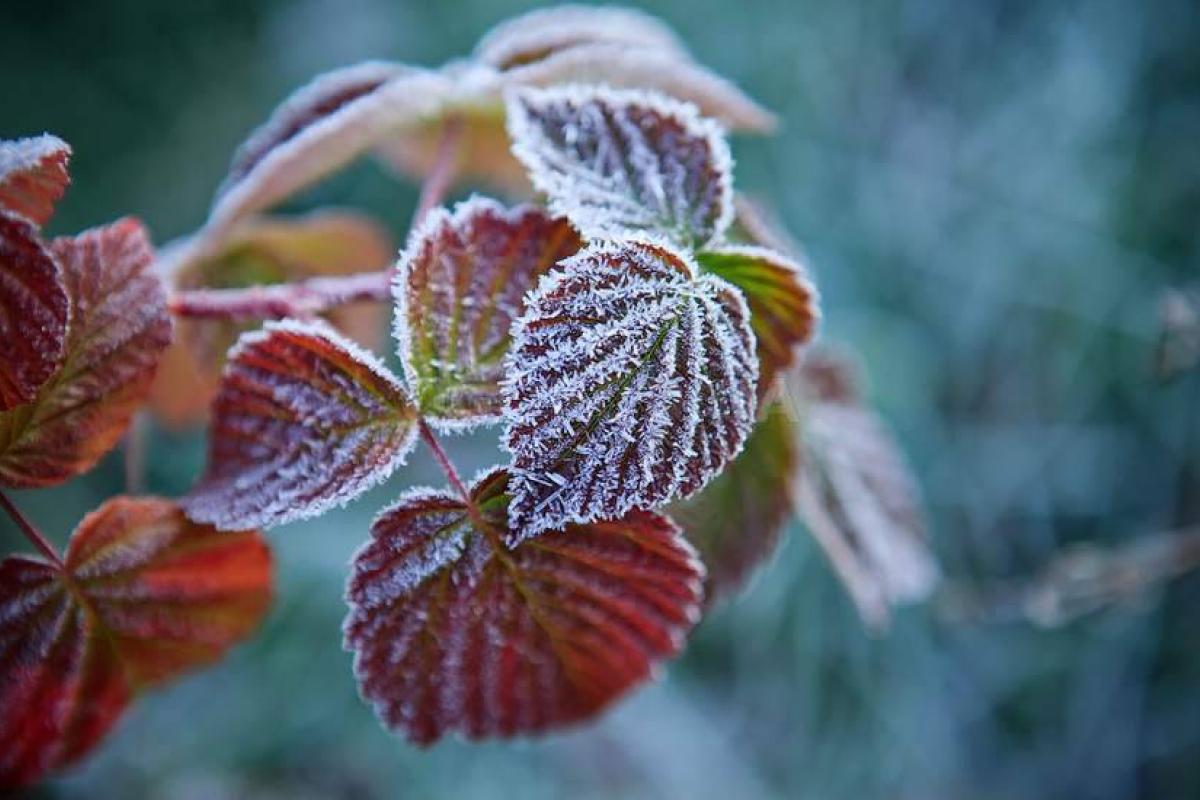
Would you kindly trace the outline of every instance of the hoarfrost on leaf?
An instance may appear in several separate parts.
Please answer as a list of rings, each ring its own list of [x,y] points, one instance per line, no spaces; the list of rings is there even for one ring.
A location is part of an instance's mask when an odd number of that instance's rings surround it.
[[[40,239],[34,224],[20,217],[0,210],[0,342],[4,343],[5,352],[0,360],[0,413],[33,400],[40,388],[60,366],[65,350],[69,302],[60,267]]]
[[[940,572],[929,542],[926,522],[916,483],[906,459],[883,420],[859,398],[849,363],[831,351],[808,352],[801,368],[790,376],[789,395],[803,418],[801,468],[792,487],[798,515],[826,553],[865,623],[875,629],[887,627],[892,606],[926,598],[940,581]]]
[[[55,136],[45,135],[11,141],[0,141],[0,210],[17,214],[39,227],[45,225],[52,216],[56,203],[63,195],[69,183],[68,163],[72,151],[67,143]]]
[[[541,276],[561,260],[577,252],[581,241],[568,222],[531,205],[507,209],[492,200],[476,198],[459,205],[453,214],[441,209],[431,212],[402,255],[394,288],[398,305],[396,335],[405,372],[422,414],[441,428],[457,428],[499,419],[502,409],[503,359],[509,348],[511,323],[524,311],[524,297]]]
[[[423,490],[410,494],[375,520],[370,541],[357,554],[346,593],[350,609],[344,625],[345,644],[352,652],[361,696],[372,704],[383,725],[426,745],[451,732],[473,739],[538,733],[586,719],[653,674],[658,665],[677,654],[698,617],[703,568],[675,525],[661,515],[637,510],[615,521],[576,525],[506,549],[507,472],[499,468],[478,478],[467,499]]]
[[[673,31],[658,19],[638,10],[629,8],[562,5],[554,7],[534,10],[498,25],[482,37],[473,52],[477,60],[501,70],[511,69],[542,61],[561,51],[587,44],[613,43],[668,52],[687,59],[686,50]]]
[[[746,298],[751,314],[751,324],[756,336],[757,350],[761,371],[759,390],[760,399],[768,394],[775,385],[777,378],[795,362],[801,347],[814,337],[820,317],[817,290],[800,263],[762,247],[739,245],[721,245],[698,253],[697,260],[704,271],[718,276],[738,287]]]
[[[747,306],[737,289],[710,274],[697,277],[694,263],[665,246],[638,242],[597,244],[569,259],[540,282],[516,328],[513,346],[506,363],[506,444],[513,457],[511,524],[514,543],[567,523],[617,518],[634,508],[651,508],[696,492],[738,454],[754,422],[758,368]]]
[[[71,309],[62,366],[27,406],[0,413],[0,486],[33,487],[56,485],[87,470],[114,446],[126,430],[134,412],[146,398],[161,356],[171,342],[172,328],[163,286],[151,268],[153,254],[148,234],[139,222],[130,218],[73,236],[54,239],[49,248],[60,267]]]
[[[136,693],[214,661],[254,629],[265,614],[270,599],[271,559],[265,542],[257,532],[221,532],[189,522],[175,503],[164,499],[116,497],[85,517],[71,538],[62,568],[39,558],[12,556],[0,562],[0,742],[0,790],[28,784],[85,756],[109,732]]]
[[[400,383],[377,359],[322,323],[269,322],[262,331],[245,334],[231,354],[213,407],[207,471],[183,503],[190,517],[226,529],[271,526],[316,515],[350,501],[391,474],[410,452],[417,432],[416,410]]]
[[[791,489],[799,464],[799,431],[791,411],[780,401],[768,406],[737,458],[701,491],[689,499],[672,504],[665,512],[679,524],[698,551],[707,568],[706,603],[711,603],[730,595],[742,587],[757,568],[773,554],[792,515]]]
[[[572,85],[516,91],[508,95],[508,125],[515,155],[526,165],[535,188],[548,196],[552,211],[570,218],[585,238],[621,238],[637,235],[667,236],[673,243],[686,248],[701,247],[718,238],[727,228],[733,215],[730,153],[722,131],[715,122],[701,117],[695,107],[658,94]]]

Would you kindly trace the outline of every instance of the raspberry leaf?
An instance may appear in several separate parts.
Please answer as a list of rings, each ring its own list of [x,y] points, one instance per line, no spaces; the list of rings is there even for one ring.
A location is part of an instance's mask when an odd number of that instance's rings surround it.
[[[243,335],[230,357],[213,407],[207,471],[183,503],[191,518],[223,528],[267,527],[320,514],[332,507],[345,504],[390,475],[405,460],[417,433],[417,411],[397,379],[374,357],[322,323],[270,322],[260,331]]]
[[[51,134],[12,141],[0,141],[0,211],[11,212],[27,219],[39,227],[45,225],[52,215],[56,204],[64,193],[70,181],[67,167],[72,152],[66,142]]]
[[[594,246],[571,258],[541,281],[517,326],[506,368],[506,444],[513,456],[511,521],[516,541],[572,523],[618,518],[633,508],[651,508],[695,493],[737,455],[753,423],[758,368],[747,307],[738,290],[710,274],[698,277],[690,260],[665,247],[627,241]]]
[[[35,557],[13,556],[0,563],[0,742],[0,787],[19,787],[76,761],[98,744],[116,722],[137,692],[219,659],[235,643],[245,638],[262,620],[270,599],[271,561],[266,544],[256,532],[225,533],[189,522],[174,503],[164,499],[117,497],[84,518],[72,537],[62,566]]]
[[[421,490],[409,493],[374,522],[371,539],[356,556],[346,596],[351,608],[344,627],[346,646],[353,651],[360,692],[387,727],[425,745],[452,731],[472,739],[538,733],[588,718],[649,677],[663,661],[676,655],[697,618],[703,569],[673,523],[661,515],[636,510],[618,520],[573,526],[506,549],[507,471],[497,469],[475,482],[468,501],[440,492]]]
[[[664,235],[682,248],[702,247],[723,234],[732,219],[731,157],[722,132],[714,122],[700,117],[695,107],[658,94],[571,85],[548,89],[515,91],[508,98],[508,125],[515,155],[528,168],[534,187],[548,196],[552,211],[568,217],[586,238],[620,238],[635,235]]]
[[[707,567],[706,602],[711,603],[740,589],[756,569],[773,554],[792,515],[791,488],[799,465],[798,430],[790,412],[777,401],[768,407],[762,420],[755,426],[742,451],[729,467],[692,498],[673,504],[666,512],[681,526]]]
[[[793,377],[790,392],[802,404],[804,416],[801,468],[794,487],[795,506],[803,522],[826,553],[866,625],[877,630],[888,626],[892,606],[926,598],[940,580],[940,571],[929,544],[926,522],[915,480],[904,455],[884,421],[859,397],[849,363],[828,350],[808,354],[801,370]]]
[[[146,231],[137,220],[127,219],[74,236],[52,240],[50,250],[60,266],[71,308],[63,365],[29,404],[0,414],[0,485],[31,487],[56,485],[91,468],[123,436],[132,415],[147,396],[160,357],[171,341],[171,326],[161,282],[151,270],[152,250]]]
[[[697,253],[697,260],[704,271],[718,276],[739,288],[745,297],[751,313],[751,325],[755,333],[760,370],[759,394],[760,400],[773,388],[777,376],[790,367],[795,361],[801,346],[813,339],[819,319],[816,289],[801,265],[773,251],[757,246],[725,245]]]
[[[396,335],[407,378],[423,414],[439,427],[458,428],[498,419],[503,411],[500,384],[503,374],[503,359],[509,348],[511,323],[524,311],[524,296],[553,265],[578,251],[581,241],[568,222],[530,205],[509,210],[492,201],[477,198],[460,205],[453,214],[440,209],[431,213],[402,256],[395,290],[398,304]]]
[[[5,343],[4,357],[0,361],[0,413],[33,400],[40,388],[60,366],[65,349],[69,302],[60,267],[40,239],[33,224],[17,216],[0,211],[0,340]]]

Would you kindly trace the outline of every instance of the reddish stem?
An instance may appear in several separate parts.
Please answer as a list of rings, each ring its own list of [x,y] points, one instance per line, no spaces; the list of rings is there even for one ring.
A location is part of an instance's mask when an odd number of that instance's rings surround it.
[[[239,321],[293,317],[308,318],[347,303],[367,301],[385,301],[390,299],[390,269],[335,277],[320,277],[294,283],[251,287],[240,289],[199,289],[176,292],[169,301],[170,310],[179,317]]]
[[[459,116],[450,116],[444,123],[434,160],[430,170],[423,182],[419,202],[412,221],[411,228],[415,229],[432,209],[441,204],[451,185],[457,172],[459,150],[464,128],[464,121]]]
[[[3,491],[0,491],[0,504],[13,520],[24,535],[48,560],[60,569],[64,567],[62,560],[53,546],[33,524],[22,513],[12,502]]]
[[[470,494],[448,455],[442,446],[436,435],[423,417],[419,422],[419,430],[422,441],[427,445],[452,486],[462,497],[467,504],[471,505]]]

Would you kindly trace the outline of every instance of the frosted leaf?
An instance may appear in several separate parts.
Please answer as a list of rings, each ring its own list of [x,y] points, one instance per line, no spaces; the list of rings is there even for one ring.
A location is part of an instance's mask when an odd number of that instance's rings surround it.
[[[515,542],[568,523],[617,518],[634,508],[654,508],[670,500],[695,493],[737,455],[754,421],[757,366],[748,310],[738,290],[713,275],[697,277],[691,261],[663,246],[625,242],[598,244],[569,259],[543,279],[527,300],[527,312],[518,322],[506,368],[506,444],[513,456],[512,523]]]
[[[780,254],[761,247],[738,245],[722,245],[697,253],[697,260],[704,271],[718,276],[739,288],[745,297],[751,313],[751,324],[755,334],[760,368],[759,398],[766,396],[774,386],[777,376],[794,364],[801,347],[813,338],[820,318],[817,290],[800,264]]]
[[[658,95],[596,87],[567,86],[550,89],[513,92],[508,103],[508,122],[515,155],[526,165],[535,188],[547,195],[553,212],[569,217],[585,238],[620,238],[635,234],[665,235],[682,247],[701,247],[724,232],[732,217],[731,161],[727,143],[716,124],[700,117],[695,107]]]
[[[176,289],[239,289],[384,270],[395,260],[395,247],[387,230],[367,215],[347,211],[321,210],[297,218],[253,217],[240,221],[211,253],[203,254],[190,246],[190,240],[167,246],[155,266]],[[177,339],[161,366],[151,397],[151,407],[160,420],[176,428],[205,420],[228,353],[240,334],[259,325],[215,319],[177,321]],[[322,316],[334,327],[369,349],[379,348],[385,332],[386,306],[376,302],[342,304]]]
[[[271,556],[261,536],[254,532],[227,533],[190,523],[173,503],[163,499],[117,497],[84,518],[70,540],[63,569],[37,558],[14,556],[0,562],[0,737],[0,790],[25,785],[84,756],[108,733],[137,692],[216,660],[258,626],[270,602]]]
[[[45,135],[11,141],[0,141],[0,211],[8,211],[29,220],[39,227],[45,225],[52,215],[57,202],[63,195],[69,182],[68,165],[72,150],[67,143],[55,136]]]
[[[370,62],[323,73],[284,101],[261,127],[239,148],[210,213],[207,235],[216,237],[247,214],[270,207],[364,153],[395,129],[415,123],[438,108],[447,89],[446,79],[436,73],[392,63]]]
[[[794,486],[794,498],[800,517],[826,553],[866,624],[873,628],[887,627],[892,605],[924,599],[933,591],[941,576],[929,544],[925,518],[911,469],[883,421],[859,400],[847,362],[827,351],[808,353],[800,371],[790,379],[789,393],[804,415],[801,468]]]
[[[777,402],[768,407],[763,418],[755,427],[738,457],[700,492],[691,498],[674,504],[666,512],[681,526],[690,542],[696,547],[707,569],[706,602],[711,603],[740,589],[758,567],[771,557],[787,524],[792,518],[791,488],[799,465],[799,432],[788,408]]]
[[[213,407],[207,470],[183,503],[190,518],[226,529],[272,526],[320,514],[334,506],[343,505],[389,476],[405,460],[417,433],[416,410],[402,386],[378,360],[322,323],[269,322],[262,331],[244,334],[231,354]]]
[[[383,725],[425,745],[451,732],[473,739],[538,733],[587,719],[652,675],[663,661],[676,655],[698,617],[703,568],[673,523],[660,515],[635,510],[620,520],[573,526],[506,549],[507,471],[497,469],[474,482],[468,507],[461,498],[434,492],[414,492],[383,513],[372,526],[372,539],[357,553],[347,591],[350,608],[344,627],[346,648],[355,652],[354,667],[362,697],[373,705]]]
[[[6,411],[33,399],[39,389],[59,367],[64,353],[69,304],[60,268],[39,238],[35,227],[25,219],[0,211],[0,342],[4,343],[4,353],[0,363],[0,412]]]
[[[550,54],[543,60],[510,69],[504,73],[506,86],[551,87],[569,84],[602,84],[618,88],[660,93],[694,105],[707,117],[717,120],[730,130],[769,134],[778,123],[773,114],[743,92],[733,83],[679,53],[666,49],[611,42],[596,42],[566,49]]]
[[[152,249],[145,228],[135,219],[127,219],[74,236],[55,239],[50,244],[51,253],[59,263],[71,308],[63,365],[28,405],[0,414],[0,485],[27,487],[56,485],[91,468],[123,435],[134,412],[146,399],[160,357],[171,341],[172,331],[162,284],[151,269]]]
[[[628,8],[563,5],[555,7],[535,10],[501,23],[483,36],[473,52],[477,60],[501,70],[511,69],[544,60],[555,53],[584,44],[614,43],[660,50],[686,57],[686,51],[672,30],[658,19],[638,10]]]
[[[407,378],[423,415],[442,427],[461,427],[498,419],[502,411],[500,382],[503,377],[503,359],[509,349],[511,324],[524,311],[524,296],[552,266],[578,251],[581,241],[568,222],[531,205],[508,209],[493,201],[477,198],[459,205],[453,214],[440,209],[431,212],[401,257],[395,290],[398,304],[396,335]]]

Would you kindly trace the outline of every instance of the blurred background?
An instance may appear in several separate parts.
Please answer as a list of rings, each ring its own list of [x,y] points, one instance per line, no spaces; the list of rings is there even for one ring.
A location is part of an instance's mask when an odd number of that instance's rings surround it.
[[[769,202],[808,252],[824,297],[824,336],[853,344],[870,372],[870,395],[910,455],[923,491],[947,588],[930,602],[899,611],[887,635],[868,635],[818,547],[798,524],[747,592],[708,617],[667,675],[586,728],[534,741],[477,745],[449,741],[423,752],[384,732],[357,695],[339,630],[348,557],[365,537],[372,514],[404,485],[441,482],[425,455],[349,510],[271,533],[278,560],[278,598],[262,633],[217,667],[143,699],[91,761],[39,790],[41,797],[288,798],[328,797],[713,798],[1200,798],[1200,578],[1194,573],[1051,628],[1005,604],[1067,547],[1114,546],[1200,524],[1200,373],[1161,383],[1154,370],[1161,292],[1200,278],[1200,8],[1186,0],[1013,2],[789,0],[659,0],[640,5],[675,27],[699,60],[734,80],[783,119],[778,138],[734,140],[738,187]],[[370,57],[433,65],[466,53],[490,25],[534,5],[513,0],[262,0],[55,2],[0,3],[0,137],[55,132],[74,145],[73,184],[49,232],[68,233],[130,213],[144,218],[161,244],[199,226],[235,146],[290,90],[318,72]],[[341,204],[370,210],[401,240],[418,194],[369,159],[289,202],[286,211]],[[81,515],[124,486],[119,452],[86,477],[54,491],[16,493],[17,502],[60,544]],[[185,491],[203,463],[202,435],[151,428],[148,489],[171,496]],[[468,473],[495,457],[485,436],[452,442]],[[1,522],[0,551],[27,549],[7,521]]]

